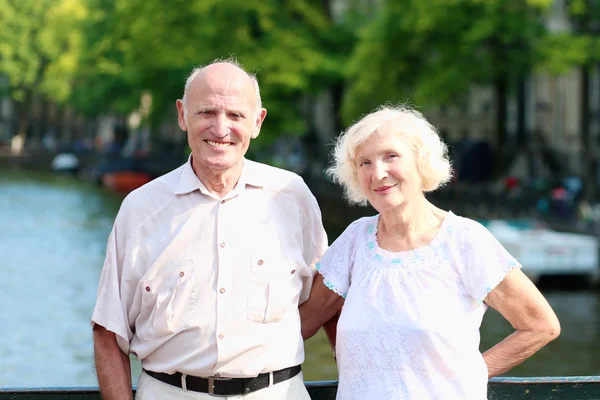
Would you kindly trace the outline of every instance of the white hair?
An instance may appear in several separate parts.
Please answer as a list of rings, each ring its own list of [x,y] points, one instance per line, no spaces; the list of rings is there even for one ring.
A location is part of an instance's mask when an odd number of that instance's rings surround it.
[[[182,99],[184,115],[187,119],[188,103],[188,98],[191,87],[196,77],[202,72],[204,68],[217,63],[226,63],[237,67],[246,73],[251,80],[256,94],[256,107],[259,111],[262,107],[262,103],[259,85],[256,75],[253,74],[246,71],[243,67],[235,58],[232,57],[227,59],[216,59],[208,64],[194,68],[186,80]]]
[[[384,127],[394,134],[402,135],[410,141],[414,149],[418,167],[421,177],[424,192],[433,191],[450,181],[452,177],[452,169],[446,144],[440,138],[436,130],[425,118],[422,114],[406,105],[402,104],[398,106],[381,106],[373,112],[365,116],[350,127],[337,138],[333,154],[333,165],[327,169],[326,173],[335,182],[343,186],[348,201],[352,204],[367,205],[367,199],[358,182],[355,159],[357,147],[364,143],[373,134]]]

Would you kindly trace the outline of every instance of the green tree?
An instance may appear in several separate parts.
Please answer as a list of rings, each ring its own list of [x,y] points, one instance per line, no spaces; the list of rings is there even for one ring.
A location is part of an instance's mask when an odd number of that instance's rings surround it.
[[[89,9],[88,16],[81,29],[85,51],[81,56],[79,68],[75,76],[75,84],[70,98],[70,102],[74,109],[89,118],[105,113],[115,113],[121,115],[126,115],[138,107],[142,90],[139,85],[136,70],[125,70],[124,63],[125,55],[122,50],[123,40],[117,28],[118,24],[115,0],[86,0]]]
[[[554,74],[563,74],[574,68],[580,69],[580,115],[579,120],[580,146],[582,150],[581,165],[584,187],[584,198],[589,199],[595,198],[597,179],[596,168],[597,158],[594,153],[595,146],[592,139],[591,130],[591,95],[590,91],[591,79],[591,69],[600,64],[600,4],[594,0],[570,0],[565,2],[565,12],[571,23],[571,30],[564,32],[555,32],[548,36],[541,47],[542,61],[540,68]]]
[[[78,91],[79,101],[91,112],[94,104],[101,104],[126,113],[136,108],[141,91],[152,94],[152,108],[148,123],[155,125],[164,120],[166,112],[182,94],[184,79],[194,66],[204,64],[214,59],[234,56],[249,70],[257,73],[261,86],[263,102],[269,110],[269,117],[259,140],[266,142],[283,133],[298,133],[306,130],[306,122],[299,111],[298,102],[303,93],[318,92],[342,80],[342,67],[344,60],[339,42],[345,40],[328,14],[328,3],[315,0],[282,1],[272,0],[252,2],[240,0],[221,1],[217,0],[175,0],[168,2],[157,0],[89,0],[94,9],[86,34],[91,51],[86,64],[89,70],[80,76],[84,88],[95,88],[92,92]]]
[[[7,93],[13,98],[17,117],[17,134],[24,143],[30,120],[30,112],[34,96],[39,95],[57,103],[62,103],[70,96],[72,85],[72,78],[77,68],[81,47],[80,25],[87,15],[85,5],[79,0],[22,0],[18,1],[0,0],[0,73],[8,78]]]
[[[418,0],[389,0],[384,2],[379,11],[362,31],[347,71],[349,85],[343,106],[343,114],[346,122],[350,122],[361,114],[384,102],[410,102],[417,105],[440,105],[453,103],[464,99],[472,85],[488,85],[494,88],[496,99],[496,142],[499,174],[503,169],[501,153],[504,149],[506,141],[506,107],[508,92],[517,80],[527,74],[538,60],[537,43],[545,37],[543,14],[551,0],[433,0],[425,2]]]

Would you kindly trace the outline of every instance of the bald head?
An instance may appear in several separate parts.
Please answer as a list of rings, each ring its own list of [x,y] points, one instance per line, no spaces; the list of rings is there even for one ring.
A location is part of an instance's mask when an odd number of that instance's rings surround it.
[[[194,90],[195,83],[208,85],[212,87],[218,87],[226,90],[229,89],[240,91],[244,91],[248,90],[254,92],[255,99],[255,107],[257,112],[261,110],[262,104],[258,82],[255,76],[245,71],[240,64],[232,60],[225,61],[215,61],[206,66],[195,68],[187,79],[182,100],[185,115],[187,115],[188,105],[188,99],[192,90]]]

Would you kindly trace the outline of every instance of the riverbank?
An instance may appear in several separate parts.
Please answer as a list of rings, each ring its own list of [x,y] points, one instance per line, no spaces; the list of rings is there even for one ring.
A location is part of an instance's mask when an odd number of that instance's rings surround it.
[[[558,215],[550,210],[541,209],[540,204],[548,195],[547,191],[532,188],[522,187],[507,189],[502,182],[490,182],[474,183],[454,182],[446,187],[428,194],[427,197],[440,208],[451,210],[456,214],[479,220],[500,219],[527,219],[536,221],[558,231],[582,233],[600,236],[600,215],[590,218],[582,218],[577,205],[572,205],[566,214]],[[127,168],[147,173],[152,177],[157,177],[177,167],[186,161],[186,157],[173,152],[141,158],[131,158],[113,157],[93,152],[78,154],[79,167],[75,173],[81,179],[94,182],[101,182],[100,177],[104,170]],[[376,213],[371,207],[359,207],[349,206],[342,197],[342,189],[328,182],[322,174],[304,178],[317,198],[323,209],[340,211],[330,216],[329,229],[336,238],[351,221],[366,215],[372,215]],[[34,171],[51,172],[52,161],[58,152],[28,149],[20,156],[12,155],[8,149],[0,147],[0,170],[22,169]]]

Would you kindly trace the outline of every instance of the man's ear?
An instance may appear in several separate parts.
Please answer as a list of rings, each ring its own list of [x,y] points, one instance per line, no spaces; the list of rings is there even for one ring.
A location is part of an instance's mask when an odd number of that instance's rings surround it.
[[[178,113],[178,124],[181,130],[185,132],[188,130],[187,124],[185,116],[185,112],[182,100],[178,99],[176,102],[176,105]]]
[[[267,111],[265,108],[261,108],[259,113],[256,118],[256,123],[251,135],[251,138],[254,139],[258,137],[259,135],[262,124],[267,115]]]

